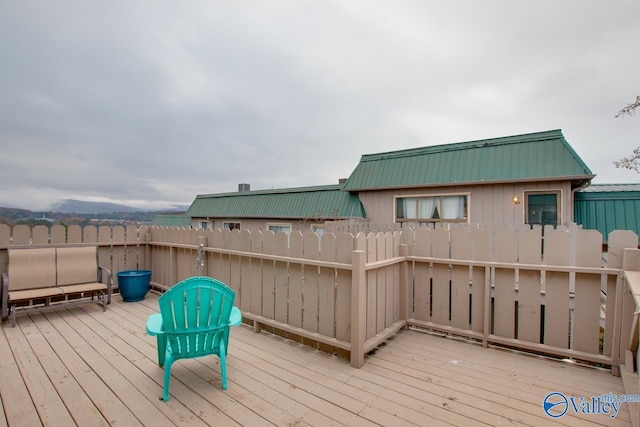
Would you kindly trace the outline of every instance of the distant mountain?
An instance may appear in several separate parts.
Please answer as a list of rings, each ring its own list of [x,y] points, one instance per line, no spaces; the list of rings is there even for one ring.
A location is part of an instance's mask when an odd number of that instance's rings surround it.
[[[142,209],[119,204],[104,202],[92,202],[69,199],[66,199],[52,206],[51,210],[55,212],[66,213],[91,214],[120,213],[127,213],[142,212],[157,211],[160,209]],[[188,205],[182,206],[174,206],[170,208],[161,210],[166,212],[177,211],[185,211],[188,209]]]
[[[52,206],[51,210],[55,212],[68,213],[95,214],[103,213],[126,212],[140,212],[144,210],[135,208],[129,206],[105,202],[90,202],[70,199],[66,199]]]

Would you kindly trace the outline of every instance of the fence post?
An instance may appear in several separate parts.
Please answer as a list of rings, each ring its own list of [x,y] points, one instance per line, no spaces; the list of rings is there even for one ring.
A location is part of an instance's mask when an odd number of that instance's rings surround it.
[[[351,301],[351,337],[350,356],[351,366],[358,368],[364,366],[364,344],[366,336],[366,283],[365,262],[366,264],[365,252],[361,250],[356,250],[352,252],[352,278]]]

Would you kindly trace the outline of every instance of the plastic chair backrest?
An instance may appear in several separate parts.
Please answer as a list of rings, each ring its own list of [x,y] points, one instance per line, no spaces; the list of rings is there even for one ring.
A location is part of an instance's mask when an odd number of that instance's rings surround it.
[[[226,348],[229,331],[229,319],[235,297],[235,292],[220,281],[209,277],[191,277],[173,287],[159,298],[159,305],[170,350],[175,359],[196,357],[219,353],[221,344]]]

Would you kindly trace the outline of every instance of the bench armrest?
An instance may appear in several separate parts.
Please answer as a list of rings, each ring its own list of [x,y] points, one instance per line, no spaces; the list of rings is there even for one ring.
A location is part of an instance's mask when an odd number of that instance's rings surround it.
[[[1,306],[0,310],[1,312],[1,318],[3,321],[7,319],[9,315],[8,289],[9,281],[7,273],[2,273],[1,280],[0,302]]]
[[[112,291],[113,283],[112,273],[109,269],[104,267],[98,266],[98,282],[107,284],[107,289],[106,304],[110,304],[111,300]]]

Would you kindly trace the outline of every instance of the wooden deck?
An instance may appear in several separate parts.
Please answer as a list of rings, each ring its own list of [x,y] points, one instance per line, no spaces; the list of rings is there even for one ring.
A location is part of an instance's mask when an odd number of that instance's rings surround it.
[[[141,303],[123,303],[117,294],[105,313],[96,305],[18,316],[17,326],[13,329],[5,321],[0,338],[0,396],[4,417],[0,417],[0,425],[98,426],[243,425],[313,426],[352,425],[547,425],[555,422],[542,411],[541,402],[549,392],[558,391],[571,396],[588,398],[608,393],[623,394],[621,379],[604,371],[476,345],[414,331],[403,331],[368,357],[363,368],[354,370],[346,360],[310,349],[264,332],[257,334],[247,327],[233,328],[228,359],[228,391],[220,390],[219,363],[214,357],[176,362],[172,369],[171,398],[166,404],[160,400],[163,369],[157,366],[155,340],[145,334],[145,318],[157,309],[157,295],[151,294]],[[615,420],[603,415],[574,415],[572,411],[555,420],[558,424],[578,426],[598,425],[629,426],[629,413],[626,402]]]

